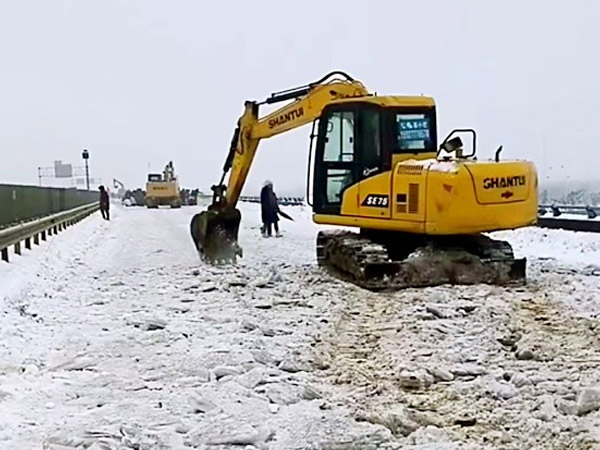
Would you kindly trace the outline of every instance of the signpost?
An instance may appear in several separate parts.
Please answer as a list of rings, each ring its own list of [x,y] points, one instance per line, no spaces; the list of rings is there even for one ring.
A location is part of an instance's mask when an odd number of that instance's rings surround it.
[[[82,153],[82,158],[84,159],[85,163],[86,184],[87,189],[89,192],[89,169],[88,167],[89,153],[87,149],[84,149]]]

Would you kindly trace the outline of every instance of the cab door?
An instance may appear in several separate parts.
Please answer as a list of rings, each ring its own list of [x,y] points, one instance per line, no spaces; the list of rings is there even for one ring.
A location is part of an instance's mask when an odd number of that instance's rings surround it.
[[[319,122],[319,128],[318,139],[315,154],[315,164],[313,185],[314,201],[314,209],[315,213],[338,215],[342,214],[342,205],[345,210],[356,210],[358,193],[356,189],[351,189],[358,179],[359,168],[356,152],[357,147],[355,138],[356,130],[356,107],[339,106],[325,111]]]
[[[391,215],[391,153],[385,144],[382,131],[385,127],[382,118],[382,110],[379,106],[372,104],[363,104],[358,112],[357,131],[357,156],[359,172],[357,177],[358,185],[358,208],[357,215],[364,217],[389,219]]]

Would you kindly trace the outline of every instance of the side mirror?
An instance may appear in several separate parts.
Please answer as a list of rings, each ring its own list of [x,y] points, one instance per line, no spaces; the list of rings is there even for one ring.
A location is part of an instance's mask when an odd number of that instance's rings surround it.
[[[440,146],[437,154],[439,155],[442,150],[449,152],[455,152],[457,158],[468,158],[475,157],[476,153],[476,134],[475,130],[471,129],[455,129],[446,137]],[[452,138],[455,134],[459,134],[466,133],[471,134],[472,139],[471,140],[471,153],[467,154],[463,154],[463,143],[459,136]]]
[[[459,136],[454,138],[448,141],[442,143],[441,148],[447,152],[451,153],[454,152],[463,147],[463,145],[462,141]]]

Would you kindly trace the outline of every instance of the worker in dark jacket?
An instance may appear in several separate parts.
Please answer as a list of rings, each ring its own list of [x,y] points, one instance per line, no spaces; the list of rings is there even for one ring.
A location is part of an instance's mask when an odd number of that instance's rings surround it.
[[[101,185],[100,187],[99,185],[100,195],[100,209],[102,216],[105,220],[109,220],[109,198],[108,193],[105,189],[103,185]]]
[[[261,230],[264,237],[272,237],[272,227],[274,227],[276,234],[276,238],[281,236],[278,225],[278,215],[279,209],[276,195],[273,191],[273,185],[271,181],[267,180],[264,185],[261,191],[261,216],[263,224]]]

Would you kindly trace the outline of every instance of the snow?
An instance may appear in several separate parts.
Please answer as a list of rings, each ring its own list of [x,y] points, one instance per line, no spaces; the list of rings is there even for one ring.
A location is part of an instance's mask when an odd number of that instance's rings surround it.
[[[280,222],[283,238],[260,238],[258,204],[240,204],[243,218],[239,239],[245,255],[236,267],[210,267],[199,262],[188,231],[190,218],[203,206],[153,210],[115,205],[109,223],[96,214],[21,256],[11,255],[11,264],[0,264],[0,449],[234,449],[450,449],[593,448],[600,440],[597,431],[600,418],[595,394],[600,386],[600,352],[596,343],[600,311],[600,235],[534,228],[492,233],[494,237],[510,240],[517,254],[528,257],[529,282],[525,287],[446,286],[378,295],[325,275],[315,263],[315,236],[320,227],[311,222],[309,207],[283,207],[296,220]]]
[[[523,256],[536,259],[552,259],[558,262],[571,264],[577,266],[581,265],[596,264],[600,266],[600,235],[595,233],[580,232],[558,229],[549,229],[533,227],[528,227],[510,231],[505,231],[489,234],[494,238],[508,240],[511,244],[517,256]]]
[[[451,160],[447,161],[431,158],[433,159],[419,160],[410,160],[403,162],[403,164],[416,165],[424,167],[422,168],[427,168],[431,171],[439,172],[454,173],[458,172],[458,164],[456,160]]]

